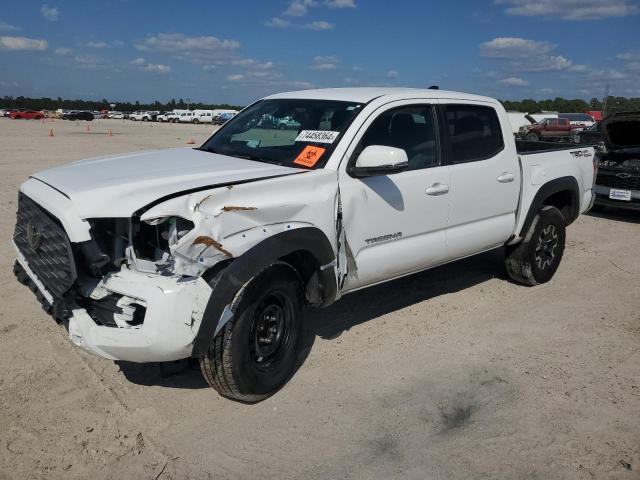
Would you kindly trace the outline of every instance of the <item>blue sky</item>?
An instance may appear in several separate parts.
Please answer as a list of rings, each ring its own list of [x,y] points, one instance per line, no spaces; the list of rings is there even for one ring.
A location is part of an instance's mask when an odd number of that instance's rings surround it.
[[[447,89],[478,93],[506,99],[569,97],[602,97],[607,83],[613,95],[640,97],[640,2],[636,0],[454,0],[447,1],[409,0],[300,0],[168,1],[121,0],[93,2],[80,1],[0,1],[0,95],[148,101],[190,97],[192,101],[242,104],[274,92],[319,87],[386,85],[424,87],[435,84]]]

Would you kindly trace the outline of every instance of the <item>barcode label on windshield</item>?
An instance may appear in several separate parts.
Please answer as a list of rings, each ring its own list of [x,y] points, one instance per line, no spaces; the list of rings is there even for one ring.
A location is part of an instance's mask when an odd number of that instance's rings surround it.
[[[306,130],[302,130],[294,141],[299,142],[309,142],[326,143],[330,144],[334,142],[341,132],[333,131],[324,131]]]

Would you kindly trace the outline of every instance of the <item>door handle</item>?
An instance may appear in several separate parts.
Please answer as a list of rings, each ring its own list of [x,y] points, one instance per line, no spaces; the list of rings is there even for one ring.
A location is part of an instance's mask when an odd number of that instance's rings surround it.
[[[508,172],[504,172],[504,173],[497,177],[497,181],[503,183],[508,183],[513,182],[515,178],[513,174]]]
[[[426,188],[425,193],[432,196],[437,196],[445,194],[449,192],[449,185],[445,184],[437,183],[433,183],[430,187]]]

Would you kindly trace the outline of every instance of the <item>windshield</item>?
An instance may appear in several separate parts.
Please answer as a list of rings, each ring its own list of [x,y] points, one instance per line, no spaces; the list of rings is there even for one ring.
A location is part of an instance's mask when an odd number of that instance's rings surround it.
[[[361,103],[321,100],[287,99],[271,99],[258,102],[232,118],[202,146],[201,150],[242,158],[285,166],[309,168],[323,168],[341,137],[362,107]]]

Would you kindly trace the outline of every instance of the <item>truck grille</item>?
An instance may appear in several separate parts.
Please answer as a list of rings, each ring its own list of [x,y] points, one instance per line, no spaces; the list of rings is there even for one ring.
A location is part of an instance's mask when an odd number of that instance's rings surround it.
[[[612,188],[631,190],[640,190],[640,173],[622,172],[616,172],[600,169],[597,175],[596,184]]]
[[[18,205],[17,220],[13,238],[16,245],[26,260],[31,269],[50,292],[57,297],[61,297],[73,284],[77,276],[71,245],[68,237],[59,221],[27,196],[20,192]]]

